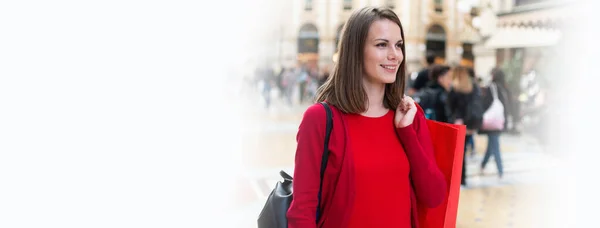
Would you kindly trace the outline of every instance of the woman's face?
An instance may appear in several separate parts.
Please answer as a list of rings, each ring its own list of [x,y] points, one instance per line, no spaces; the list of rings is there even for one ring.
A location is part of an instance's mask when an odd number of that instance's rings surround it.
[[[364,49],[364,76],[366,80],[372,83],[393,83],[396,79],[397,72],[404,57],[401,48],[403,41],[400,28],[397,24],[387,19],[382,19],[374,22],[370,27]]]
[[[452,76],[450,72],[451,71],[448,71],[442,75],[438,78],[438,83],[444,88],[448,91],[449,91],[451,86],[452,80]]]

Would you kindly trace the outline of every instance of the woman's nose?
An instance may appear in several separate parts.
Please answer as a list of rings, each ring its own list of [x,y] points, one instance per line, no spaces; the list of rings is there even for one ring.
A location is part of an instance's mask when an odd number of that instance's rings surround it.
[[[399,50],[396,50],[396,48],[391,48],[391,49],[388,53],[388,59],[390,60],[394,60],[398,59],[399,55]]]

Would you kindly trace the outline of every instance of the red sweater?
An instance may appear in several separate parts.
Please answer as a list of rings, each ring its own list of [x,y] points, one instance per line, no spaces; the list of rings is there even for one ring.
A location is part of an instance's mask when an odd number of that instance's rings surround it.
[[[347,115],[349,135],[351,139],[348,145],[353,148],[355,169],[355,185],[356,193],[352,212],[349,224],[349,228],[382,227],[396,227],[405,228],[411,226],[411,200],[409,173],[410,169],[408,160],[400,142],[397,138],[393,124],[394,118],[394,112],[390,110],[386,115],[377,118],[358,115]],[[386,184],[386,188],[382,190],[382,183]]]
[[[307,109],[301,122],[297,136],[298,143],[295,160],[294,183],[294,197],[287,214],[289,228],[304,228],[317,227],[315,223],[317,202],[320,178],[320,166],[326,126],[326,113],[321,104],[315,104]],[[321,207],[322,215],[318,223],[318,227],[325,228],[331,228],[348,227],[355,203],[357,191],[356,186],[356,173],[354,159],[354,149],[349,142],[347,114],[343,113],[333,106],[331,106],[333,113],[333,128],[328,146],[330,153],[323,184]],[[420,108],[414,121],[410,126],[395,129],[398,139],[404,149],[410,165],[411,219],[413,228],[418,227],[417,218],[417,203],[430,208],[438,205],[445,199],[447,192],[445,180],[434,160],[433,147],[423,112]],[[387,194],[397,193],[396,191],[392,192],[388,182],[377,183],[379,187]]]

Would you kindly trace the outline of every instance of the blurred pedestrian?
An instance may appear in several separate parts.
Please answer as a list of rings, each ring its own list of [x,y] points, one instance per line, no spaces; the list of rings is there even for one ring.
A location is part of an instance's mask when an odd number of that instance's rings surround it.
[[[299,73],[298,82],[297,82],[299,86],[299,101],[301,105],[305,100],[307,96],[307,89],[310,78],[309,71],[306,65],[304,65],[300,68]]]
[[[411,96],[420,90],[424,88],[427,86],[430,80],[430,74],[429,70],[434,63],[435,61],[435,56],[432,52],[427,52],[426,57],[426,64],[427,64],[422,70],[418,72],[417,76],[408,91],[408,95]]]
[[[469,143],[473,141],[473,135],[477,129],[481,126],[484,111],[481,102],[480,90],[470,76],[467,68],[460,66],[458,66],[453,68],[451,72],[452,80],[452,89],[448,96],[448,103],[454,124],[466,125],[467,130],[465,140],[463,162],[461,180],[461,185],[466,187],[466,164],[467,150]]]
[[[473,68],[468,68],[468,73],[470,78],[473,83],[474,87],[474,94],[475,92],[473,99],[475,99],[471,101],[472,105],[476,105],[479,107],[474,107],[479,109],[479,111],[484,111],[480,109],[482,109],[481,92],[480,85],[479,87],[480,82],[476,77],[476,75]],[[470,148],[470,156],[473,158],[476,152],[475,149],[475,141],[473,135],[474,134],[467,134],[467,137],[465,143],[465,148]],[[476,128],[470,128],[473,129],[477,129],[481,126],[473,126]]]
[[[506,120],[506,118],[511,111],[510,92],[506,84],[504,72],[498,68],[496,68],[491,71],[492,77],[492,81],[489,87],[482,90],[483,98],[483,104],[484,110],[488,111],[491,107],[495,97],[497,97],[503,107],[504,120]],[[503,125],[498,129],[486,129],[485,123],[479,133],[488,135],[488,142],[486,151],[480,167],[480,173],[483,174],[483,171],[490,157],[493,156],[497,167],[499,177],[502,178],[504,174],[500,148],[500,134],[506,129],[507,121],[503,121]]]
[[[326,82],[330,75],[330,72],[329,67],[324,67],[322,71],[322,74],[320,78],[319,79],[318,83],[318,87],[320,87]]]
[[[443,65],[434,65],[429,69],[430,79],[431,79],[428,83],[426,88],[421,89],[417,93],[413,95],[415,100],[424,110],[427,119],[448,123],[452,123],[453,121],[451,113],[447,101],[449,92],[451,88],[452,78],[450,74],[450,67]]]

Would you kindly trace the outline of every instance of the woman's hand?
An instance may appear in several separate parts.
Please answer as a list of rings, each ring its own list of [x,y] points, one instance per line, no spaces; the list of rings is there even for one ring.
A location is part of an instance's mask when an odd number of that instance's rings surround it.
[[[403,128],[412,124],[416,113],[417,112],[417,108],[415,102],[411,97],[404,95],[403,99],[402,100],[398,106],[396,110],[394,121],[396,128]]]

